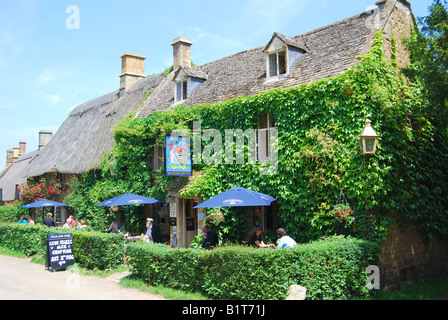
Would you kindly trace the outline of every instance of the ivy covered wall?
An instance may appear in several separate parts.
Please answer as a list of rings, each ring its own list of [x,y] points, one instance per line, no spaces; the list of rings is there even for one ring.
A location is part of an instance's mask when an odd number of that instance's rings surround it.
[[[105,215],[98,208],[92,209],[92,204],[126,192],[131,192],[164,200],[167,187],[173,178],[165,177],[163,168],[157,172],[152,171],[151,162],[154,146],[163,144],[164,135],[178,128],[193,130],[193,121],[200,121],[203,130],[218,129],[224,138],[226,129],[245,129],[255,128],[259,118],[266,112],[274,117],[279,139],[278,169],[274,175],[260,175],[260,163],[195,165],[194,169],[202,172],[187,189],[182,190],[182,196],[201,196],[205,200],[237,185],[268,194],[278,199],[278,216],[282,227],[299,242],[307,242],[326,235],[348,234],[367,240],[380,241],[385,238],[390,221],[388,212],[393,211],[413,222],[428,240],[435,234],[448,236],[448,202],[445,194],[447,190],[448,160],[447,129],[433,126],[426,114],[427,105],[422,97],[420,88],[403,77],[396,66],[396,62],[385,59],[383,51],[383,40],[380,32],[369,54],[360,58],[358,65],[341,75],[288,89],[277,89],[254,96],[242,97],[219,103],[189,107],[181,106],[172,111],[156,112],[143,119],[130,116],[118,125],[114,131],[116,144],[113,150],[104,157],[101,170],[92,170],[84,175],[84,181],[79,181],[71,187],[72,193],[68,200],[82,207],[82,214],[98,220],[99,215]],[[370,119],[375,130],[380,136],[376,156],[365,156],[360,153],[358,138],[364,127],[366,119]],[[355,220],[341,221],[332,215],[342,189],[351,206]],[[230,209],[221,228],[222,235],[232,238],[242,219]],[[129,209],[136,222],[139,218],[133,209]]]

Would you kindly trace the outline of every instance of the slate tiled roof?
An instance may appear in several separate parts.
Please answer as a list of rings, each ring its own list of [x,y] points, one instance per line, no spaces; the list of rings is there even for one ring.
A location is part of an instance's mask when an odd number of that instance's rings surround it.
[[[286,44],[296,48],[298,48],[306,52],[308,49],[306,46],[300,39],[296,38],[291,38],[287,36],[281,34],[277,32],[275,32],[271,40],[265,48],[264,52],[268,48],[274,38],[274,37],[278,37],[280,39]]]
[[[174,104],[174,82],[172,81],[175,70],[166,78],[146,102],[136,116],[145,117],[156,111],[167,110],[179,105],[198,105],[218,102],[241,96],[250,96],[276,88],[288,88],[320,79],[332,77],[346,71],[357,63],[356,57],[360,55],[366,47],[371,46],[372,36],[377,30],[373,30],[371,21],[378,11],[372,11],[363,13],[324,27],[293,37],[288,37],[277,33],[273,33],[289,45],[301,48],[306,52],[284,80],[272,81],[266,81],[266,55],[265,50],[269,41],[265,45],[245,51],[202,65],[189,68],[190,74],[206,74],[207,78],[192,95],[179,104]]]

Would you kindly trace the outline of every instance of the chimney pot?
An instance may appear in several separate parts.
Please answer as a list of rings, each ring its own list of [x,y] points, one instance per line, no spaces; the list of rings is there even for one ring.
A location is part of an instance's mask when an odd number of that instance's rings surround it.
[[[13,159],[13,151],[14,153],[13,149],[8,149],[7,152],[6,167],[8,167],[10,165],[14,162]]]
[[[19,142],[19,154],[22,155],[26,153],[26,141],[23,141],[23,140]]]
[[[172,43],[173,49],[173,70],[176,71],[181,67],[191,67],[191,47],[192,43],[191,40],[185,38],[179,37],[175,39],[174,39]]]
[[[122,94],[127,91],[128,91],[131,86],[136,82],[144,78],[145,68],[144,64],[146,57],[139,55],[128,53],[126,53],[121,56],[122,65],[121,69],[120,82],[120,94]]]

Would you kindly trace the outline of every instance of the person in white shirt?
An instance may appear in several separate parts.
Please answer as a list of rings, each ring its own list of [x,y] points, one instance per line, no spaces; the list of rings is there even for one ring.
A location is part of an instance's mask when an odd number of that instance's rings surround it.
[[[146,225],[147,229],[145,234],[145,238],[146,242],[162,243],[162,238],[160,228],[158,225],[154,224],[154,222],[152,218],[147,218]]]
[[[290,248],[292,248],[296,246],[297,244],[295,240],[290,237],[286,235],[286,231],[282,228],[280,228],[276,230],[276,232],[280,239],[279,240],[277,247],[277,249]]]

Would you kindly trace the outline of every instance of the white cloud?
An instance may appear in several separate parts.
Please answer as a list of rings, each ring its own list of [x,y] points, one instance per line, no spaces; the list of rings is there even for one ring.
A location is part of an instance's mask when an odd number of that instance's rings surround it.
[[[56,104],[60,102],[61,100],[61,96],[57,94],[49,94],[47,93],[43,95],[44,99],[51,104]]]
[[[265,18],[269,21],[269,20],[280,21],[284,19],[287,19],[293,16],[297,16],[301,12],[305,12],[305,8],[307,7],[311,0],[283,0],[279,1],[253,0],[249,0],[249,7],[251,12]]]
[[[26,100],[23,98],[20,99],[12,102],[4,102],[0,103],[0,109],[12,109],[16,107],[22,103],[22,102]]]
[[[292,19],[296,19],[307,12],[306,11],[307,6],[311,4],[311,0],[283,0],[279,1],[259,0],[250,0],[245,11],[255,17],[252,19],[258,19],[260,22],[260,27],[257,31],[258,34],[272,33],[281,30],[282,27],[290,23]]]
[[[70,76],[76,73],[75,71],[70,69],[58,67],[52,67],[44,70],[40,73],[37,79],[38,83],[42,85],[48,83],[56,81]]]
[[[40,91],[36,91],[31,94],[29,98],[32,100],[37,100],[43,102],[43,105],[55,105],[59,104],[62,100],[62,95],[58,93],[52,93]]]
[[[248,46],[244,43],[238,40],[231,37],[227,37],[223,35],[206,31],[199,27],[189,27],[184,30],[179,34],[185,34],[186,37],[192,40],[196,48],[203,46],[206,48],[206,52],[201,53],[200,49],[195,49],[195,51],[192,51],[193,56],[200,58],[206,56],[207,61],[210,61],[218,59],[224,56],[248,49]],[[214,56],[210,55],[211,52],[216,54]],[[193,57],[193,63],[198,63],[195,62]]]

